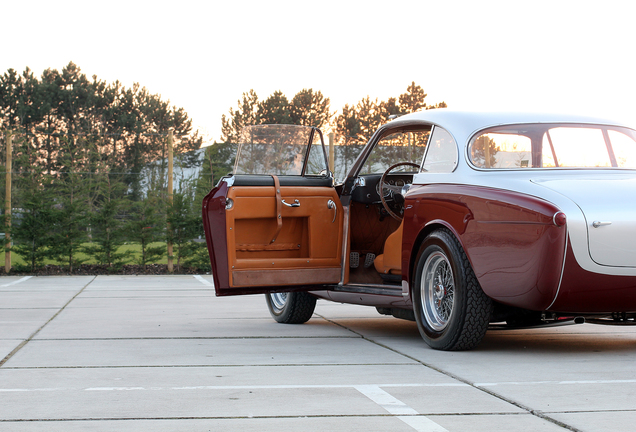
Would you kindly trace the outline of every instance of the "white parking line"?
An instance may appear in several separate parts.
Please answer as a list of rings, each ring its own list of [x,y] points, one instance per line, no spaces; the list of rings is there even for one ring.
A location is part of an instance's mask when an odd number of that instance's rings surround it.
[[[101,387],[79,388],[0,388],[0,393],[7,392],[45,392],[61,390],[90,391],[157,391],[161,390],[166,391],[227,390],[282,389],[308,389],[353,388],[376,402],[393,414],[412,414],[417,412],[403,412],[405,405],[383,390],[382,387],[396,387],[400,388],[411,387],[467,387],[469,384],[459,383],[385,383],[383,384],[357,385],[352,384],[328,385],[311,384],[305,385],[236,385],[161,387]],[[547,381],[475,383],[474,387],[485,387],[505,385],[563,385],[614,384],[625,384],[636,383],[636,379],[626,379],[624,380],[590,380],[568,381]],[[387,407],[395,407],[399,411],[392,412]]]
[[[194,275],[193,277],[203,284],[207,286],[215,286],[211,282],[203,278],[202,276],[198,275]]]
[[[14,285],[25,281],[31,278],[33,276],[25,276],[25,277],[7,284],[1,285],[0,286],[1,287],[6,287]]]
[[[195,386],[173,387],[155,387],[151,388],[137,387],[95,387],[83,389],[86,391],[102,391],[125,390],[245,390],[290,389],[314,389],[349,388],[366,387],[349,384],[331,385],[308,384],[310,385],[243,385],[209,386]],[[438,383],[424,384],[426,383],[408,384],[376,384],[368,385],[368,387],[460,387],[465,387],[469,385],[460,383]]]
[[[382,389],[378,386],[374,385],[361,385],[354,388],[400,420],[419,432],[448,432],[446,429],[424,416],[422,416],[415,410]]]
[[[444,428],[440,425],[434,422],[425,416],[421,415],[416,416],[400,416],[396,417],[414,429],[419,432],[448,432],[448,430]]]
[[[330,385],[250,385],[202,386],[164,387],[142,387],[138,386],[132,387],[101,387],[79,388],[35,388],[31,389],[19,388],[0,388],[0,392],[37,392],[61,390],[98,391],[126,391],[135,390],[140,391],[175,390],[179,391],[186,390],[245,390],[278,389],[308,389],[353,388],[370,388],[393,387],[465,387],[469,385],[461,383],[404,383],[402,384],[377,384],[357,386],[352,384]]]
[[[102,392],[141,391],[167,391],[202,390],[244,390],[267,389],[322,389],[353,388],[418,432],[448,432],[445,428],[419,413],[381,388],[382,387],[465,387],[469,385],[461,383],[423,383],[407,384],[383,384],[361,385],[346,384],[336,385],[298,385],[216,386],[159,387],[93,387],[81,389],[63,388],[36,388],[32,389],[16,388],[0,388],[0,393],[23,392],[80,391]]]
[[[404,403],[383,390],[379,386],[373,385],[361,385],[354,388],[367,397],[393,415],[417,415],[419,413]]]

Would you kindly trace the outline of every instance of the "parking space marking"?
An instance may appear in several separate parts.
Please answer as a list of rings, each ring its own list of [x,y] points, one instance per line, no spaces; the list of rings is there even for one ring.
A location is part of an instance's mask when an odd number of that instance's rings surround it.
[[[1,287],[8,287],[13,285],[18,284],[32,278],[32,276],[25,276],[25,277],[7,284],[1,285],[0,286]]]
[[[382,389],[378,386],[374,385],[361,385],[359,386],[355,386],[354,388],[393,415],[417,415],[419,413]]]
[[[209,286],[214,286],[213,283],[212,283],[205,279],[200,275],[193,275],[195,276],[192,276],[204,285]]]
[[[333,389],[365,387],[366,386],[358,386],[351,384],[336,384],[332,385],[328,384],[323,385],[315,384],[317,385],[310,384],[306,385],[254,385],[200,386],[170,387],[153,387],[152,390],[258,390],[281,389]],[[461,387],[467,387],[467,384],[459,383],[439,383],[429,384],[421,383],[413,384],[408,383],[404,384],[377,384],[365,385],[369,387]],[[129,389],[140,390],[148,390],[151,388],[137,387],[94,387],[83,389],[86,391],[129,390]]]
[[[427,417],[422,415],[416,416],[398,416],[397,418],[404,422],[406,424],[410,426],[415,430],[419,432],[448,432],[448,430],[444,428],[440,425],[431,420]]]
[[[66,391],[129,391],[134,390],[141,391],[174,390],[178,391],[189,390],[252,390],[285,389],[333,389],[366,387],[370,388],[395,387],[468,387],[468,384],[458,383],[417,383],[413,384],[409,383],[401,384],[380,384],[362,385],[358,386],[353,384],[317,385],[254,385],[200,386],[166,387],[143,387],[139,386],[129,387],[104,387],[72,388],[68,387],[62,388],[35,388],[31,389],[19,388],[0,388],[0,393],[5,392],[37,392],[61,390]]]
[[[446,429],[424,416],[422,416],[415,410],[376,385],[362,385],[353,387],[388,412],[414,429],[419,432],[448,432]]]
[[[419,383],[415,384],[383,384],[361,385],[346,384],[334,385],[283,385],[205,386],[169,387],[93,387],[81,389],[77,388],[36,388],[32,389],[16,388],[0,388],[0,393],[11,392],[41,392],[64,391],[84,391],[99,392],[162,391],[207,390],[244,390],[267,389],[331,389],[353,388],[385,410],[418,432],[448,432],[447,430],[385,391],[380,387],[467,387],[467,384],[459,383]]]
[[[78,388],[67,387],[63,388],[0,388],[0,393],[7,392],[45,392],[62,390],[67,391],[127,391],[134,390],[141,391],[154,390],[182,391],[211,390],[256,390],[297,389],[330,389],[353,388],[373,400],[393,414],[413,414],[417,412],[406,411],[403,404],[381,388],[386,387],[396,387],[400,388],[411,387],[471,387],[467,383],[384,383],[363,385],[347,384],[328,384],[322,385],[318,384],[296,385],[229,385],[162,387],[144,387],[140,386],[128,387],[100,387]],[[625,380],[590,380],[568,381],[548,381],[475,383],[474,387],[486,387],[508,385],[576,385],[601,384],[631,384],[636,383],[636,379],[627,379]],[[396,407],[396,412],[390,411],[390,407]]]

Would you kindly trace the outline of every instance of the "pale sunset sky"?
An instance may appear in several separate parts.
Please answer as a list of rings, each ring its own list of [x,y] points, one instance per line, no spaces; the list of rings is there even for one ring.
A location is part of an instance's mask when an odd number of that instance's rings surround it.
[[[425,88],[428,104],[444,101],[453,109],[568,111],[613,118],[636,126],[636,69],[634,20],[636,8],[634,1],[402,1],[205,1],[75,1],[69,0],[20,2],[3,0],[2,5],[2,48],[0,52],[0,75],[12,68],[21,73],[28,65],[38,77],[47,67],[60,70],[72,60],[89,78],[93,75],[108,82],[118,80],[129,88],[135,81],[174,105],[184,108],[209,144],[220,138],[221,115],[235,107],[242,93],[254,89],[261,100],[280,89],[289,99],[305,87],[320,91],[331,100],[331,110],[339,110],[345,103],[354,104],[368,95],[381,100],[401,95],[412,81]]]

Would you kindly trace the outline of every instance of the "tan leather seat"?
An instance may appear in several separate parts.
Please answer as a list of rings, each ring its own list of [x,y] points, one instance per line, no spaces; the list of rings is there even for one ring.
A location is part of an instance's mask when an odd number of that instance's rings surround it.
[[[401,274],[401,252],[403,232],[403,222],[399,225],[398,229],[388,236],[385,242],[383,253],[374,259],[374,266],[378,272],[385,274]]]

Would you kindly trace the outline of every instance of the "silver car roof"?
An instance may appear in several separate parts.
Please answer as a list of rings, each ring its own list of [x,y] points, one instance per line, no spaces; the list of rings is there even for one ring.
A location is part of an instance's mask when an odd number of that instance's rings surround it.
[[[450,132],[459,143],[465,144],[468,138],[478,131],[489,127],[508,124],[547,123],[584,123],[610,125],[630,127],[621,123],[603,118],[580,115],[549,113],[515,112],[493,112],[461,111],[444,108],[417,112],[405,115],[393,121],[392,126],[404,122],[414,122],[421,121],[439,126]]]

